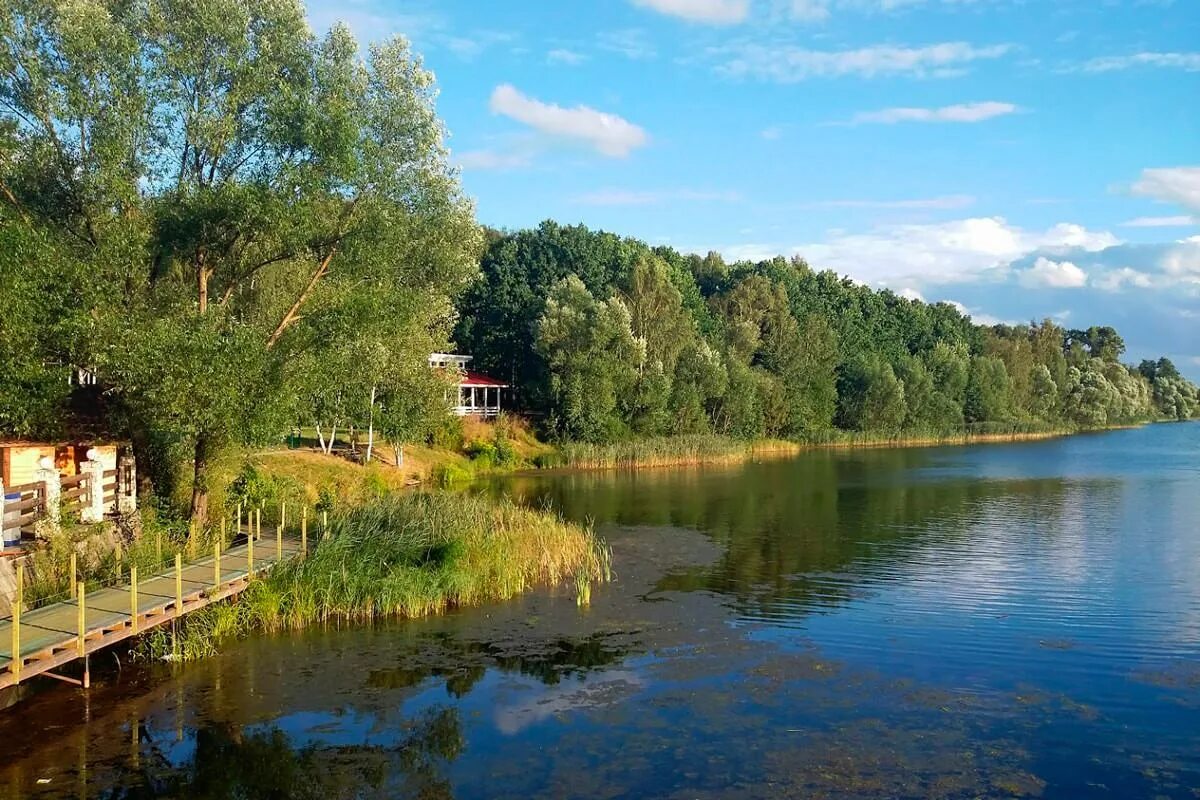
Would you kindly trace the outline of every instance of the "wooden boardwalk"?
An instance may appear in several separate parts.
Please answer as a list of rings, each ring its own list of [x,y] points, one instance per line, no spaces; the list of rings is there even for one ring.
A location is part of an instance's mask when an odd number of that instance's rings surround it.
[[[180,563],[178,572],[172,567],[138,578],[135,593],[128,582],[86,593],[81,607],[77,598],[22,612],[19,616],[19,638],[14,636],[12,617],[0,622],[0,690],[40,674],[79,683],[73,679],[63,678],[49,671],[245,590],[250,578],[301,552],[301,540],[270,534],[254,541],[252,556],[246,540],[221,552],[219,568],[215,555]],[[18,641],[19,657],[13,658],[14,641]],[[87,685],[86,666],[83,684]]]

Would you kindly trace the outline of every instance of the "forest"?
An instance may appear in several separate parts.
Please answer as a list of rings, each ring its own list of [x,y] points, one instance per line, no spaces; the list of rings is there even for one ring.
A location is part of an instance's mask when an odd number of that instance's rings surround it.
[[[480,367],[520,387],[520,401],[557,438],[602,442],[642,436],[713,433],[742,438],[815,439],[832,430],[939,435],[959,431],[1102,427],[1160,419],[1188,419],[1199,411],[1197,388],[1166,358],[1131,366],[1121,363],[1126,344],[1114,328],[1064,329],[1049,319],[1024,325],[976,326],[953,305],[906,299],[887,289],[877,291],[829,271],[815,270],[800,258],[726,264],[719,254],[686,254],[607,233],[547,221],[531,231],[489,232],[479,278],[460,299],[455,341]]]
[[[515,385],[517,406],[551,439],[599,442],[706,431],[744,439],[816,437],[827,431],[920,432],[1028,424],[1087,427],[1194,415],[1197,390],[1165,359],[1131,368],[1120,363],[1125,344],[1111,327],[1065,330],[1048,321],[1019,327],[979,328],[950,305],[914,302],[794,260],[727,264],[717,255],[687,255],[606,233],[548,222],[535,229],[504,233],[481,229],[445,143],[434,78],[402,37],[363,49],[344,25],[315,37],[299,3],[225,0],[199,5],[174,0],[75,4],[18,0],[0,18],[0,435],[7,437],[111,436],[133,444],[145,490],[167,498],[186,486],[192,519],[206,519],[213,461],[233,449],[278,443],[295,426],[316,427],[323,443],[350,424],[397,443],[425,440],[449,423],[446,379],[428,368],[429,352],[452,349],[474,355],[478,367]]]

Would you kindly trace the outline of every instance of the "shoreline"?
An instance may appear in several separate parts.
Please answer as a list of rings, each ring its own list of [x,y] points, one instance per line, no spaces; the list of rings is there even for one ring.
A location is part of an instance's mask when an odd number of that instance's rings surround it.
[[[922,434],[887,436],[868,436],[821,442],[796,442],[784,440],[771,440],[755,442],[709,439],[707,444],[711,446],[719,443],[729,449],[719,452],[699,452],[682,448],[678,453],[658,452],[642,457],[621,451],[624,447],[637,448],[638,442],[605,447],[612,452],[589,457],[571,458],[568,444],[566,452],[559,450],[566,460],[563,465],[547,469],[520,470],[529,474],[560,471],[640,470],[690,466],[731,465],[759,459],[778,459],[821,450],[889,449],[1016,443],[1049,440],[1076,435],[1139,428],[1151,422],[1083,429],[1058,428],[1041,431],[1019,431],[995,433],[962,433],[937,436]],[[655,440],[659,445],[686,444],[686,438]]]

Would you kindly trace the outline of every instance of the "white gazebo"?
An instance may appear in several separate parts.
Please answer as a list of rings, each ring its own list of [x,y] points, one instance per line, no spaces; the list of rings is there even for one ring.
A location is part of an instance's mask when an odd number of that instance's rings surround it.
[[[429,359],[430,367],[435,369],[454,370],[458,376],[456,386],[457,396],[456,401],[451,407],[453,412],[460,416],[476,416],[488,418],[497,416],[502,409],[502,393],[509,389],[509,385],[478,373],[470,371],[467,366],[473,357],[465,355],[438,353],[432,353]]]

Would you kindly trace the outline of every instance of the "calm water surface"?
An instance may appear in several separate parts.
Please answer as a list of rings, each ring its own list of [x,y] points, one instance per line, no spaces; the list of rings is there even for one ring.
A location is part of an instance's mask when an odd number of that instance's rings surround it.
[[[1016,445],[817,453],[744,467],[515,477],[483,488],[593,522],[613,546],[619,580],[594,592],[592,608],[580,611],[566,588],[436,620],[254,639],[232,645],[225,656],[178,670],[111,667],[87,698],[67,687],[39,691],[0,719],[0,793],[15,797],[181,798],[894,797],[1200,798],[1200,424],[1188,423]]]

